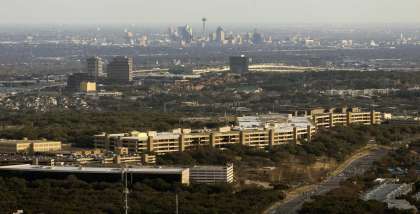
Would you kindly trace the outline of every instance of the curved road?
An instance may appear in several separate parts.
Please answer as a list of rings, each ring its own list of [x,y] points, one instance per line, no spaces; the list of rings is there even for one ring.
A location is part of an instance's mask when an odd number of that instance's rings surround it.
[[[322,195],[330,191],[339,187],[341,182],[346,180],[357,175],[364,174],[372,165],[376,161],[380,159],[386,155],[388,151],[387,149],[379,147],[374,149],[367,153],[362,155],[356,155],[356,157],[352,157],[348,163],[344,164],[344,168],[338,170],[338,172],[333,175],[322,182],[316,185],[312,186],[302,193],[294,197],[292,197],[283,202],[277,204],[268,209],[265,213],[268,214],[295,214],[301,208],[305,201],[310,200],[312,196]]]

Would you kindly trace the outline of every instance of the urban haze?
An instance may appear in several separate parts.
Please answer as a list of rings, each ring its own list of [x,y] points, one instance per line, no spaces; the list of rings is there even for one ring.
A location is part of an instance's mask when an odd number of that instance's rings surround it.
[[[165,23],[196,22],[199,17],[205,16],[218,23],[239,23],[243,24],[250,23],[414,23],[420,21],[420,15],[418,11],[420,4],[419,0],[404,0],[400,1],[390,0],[264,0],[260,1],[254,0],[214,0],[210,1],[198,0],[179,0],[175,1],[159,0],[152,1],[146,0],[91,0],[87,1],[81,0],[42,0],[38,1],[16,0],[2,0],[0,10],[1,23],[78,23],[82,24],[89,23]]]
[[[19,214],[103,213],[108,214],[236,214],[404,214],[419,213],[420,204],[420,0],[212,0],[0,0],[0,213]]]

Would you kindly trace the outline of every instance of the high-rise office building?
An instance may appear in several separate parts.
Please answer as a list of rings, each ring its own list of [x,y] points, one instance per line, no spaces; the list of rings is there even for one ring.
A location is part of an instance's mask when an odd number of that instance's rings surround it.
[[[125,36],[126,42],[126,44],[130,45],[134,45],[134,34],[132,32],[128,31],[126,33],[126,38]]]
[[[187,25],[179,27],[178,28],[178,33],[181,40],[187,43],[191,43],[193,39],[193,31],[191,26]]]
[[[252,39],[253,44],[262,44],[264,41],[263,35],[262,34],[257,32],[257,30],[255,30],[253,34]]]
[[[243,55],[241,56],[233,56],[229,58],[230,66],[230,71],[236,73],[245,73],[249,72],[249,58]]]
[[[108,74],[108,80],[109,80],[114,83],[128,83],[132,81],[133,77],[132,78],[133,65],[133,61],[132,57],[123,56],[119,56],[114,58],[113,61],[108,64],[107,72]]]
[[[212,42],[216,41],[216,33],[215,32],[211,32],[210,34],[209,32],[209,41]]]
[[[103,60],[99,57],[92,57],[87,59],[87,72],[91,79],[92,79],[95,81],[96,81],[104,74],[103,71]]]
[[[222,27],[219,26],[216,31],[216,41],[222,43],[225,41],[225,33]]]

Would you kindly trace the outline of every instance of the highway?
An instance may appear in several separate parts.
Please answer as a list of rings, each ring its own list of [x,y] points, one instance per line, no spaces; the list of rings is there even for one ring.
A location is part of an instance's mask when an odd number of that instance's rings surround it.
[[[282,202],[276,204],[270,208],[264,213],[269,214],[295,214],[301,208],[305,201],[310,200],[312,196],[316,196],[325,194],[334,189],[338,188],[341,182],[346,180],[357,175],[364,174],[372,165],[376,161],[382,158],[388,153],[387,149],[379,147],[371,150],[370,152],[359,155],[353,156],[348,162],[343,168],[337,170],[329,177],[322,182],[309,188],[295,196],[287,198]]]

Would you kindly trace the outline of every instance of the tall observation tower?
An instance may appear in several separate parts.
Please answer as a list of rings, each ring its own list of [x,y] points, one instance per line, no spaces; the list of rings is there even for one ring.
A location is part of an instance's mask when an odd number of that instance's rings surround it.
[[[202,31],[203,35],[204,38],[206,35],[206,26],[207,18],[203,17],[205,18],[202,18],[202,23],[203,27]]]

